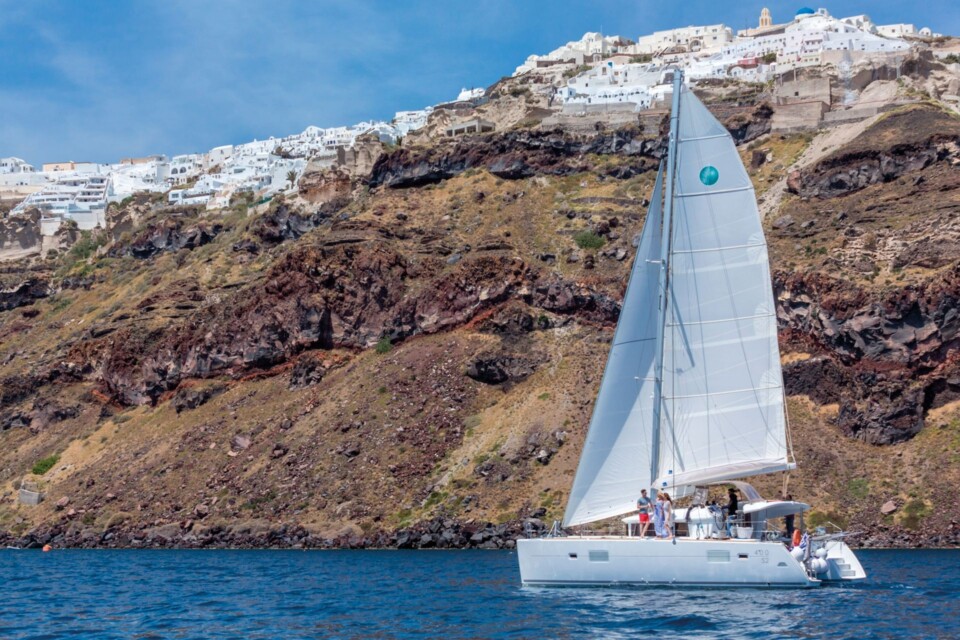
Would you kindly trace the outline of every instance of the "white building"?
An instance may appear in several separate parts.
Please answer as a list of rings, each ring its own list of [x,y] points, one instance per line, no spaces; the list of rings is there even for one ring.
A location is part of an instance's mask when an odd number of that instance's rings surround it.
[[[869,16],[865,14],[855,16],[852,16],[844,18],[840,18],[840,21],[863,31],[876,34],[878,29]]]
[[[723,24],[702,26],[692,26],[656,32],[652,34],[638,38],[637,44],[627,48],[627,53],[646,54],[650,55],[673,49],[680,48],[689,52],[707,52],[720,50],[724,45],[733,42],[734,38],[733,30]]]
[[[619,36],[605,36],[596,32],[588,32],[580,40],[570,42],[544,55],[530,55],[525,62],[516,69],[512,75],[516,76],[536,68],[542,64],[570,62],[580,65],[595,58],[600,59],[605,56],[619,52],[623,39]]]
[[[474,88],[468,89],[463,87],[457,97],[457,101],[470,101],[484,97],[485,93],[485,89],[481,88]]]
[[[48,181],[45,175],[36,171],[34,167],[20,158],[10,157],[0,159],[0,187],[10,188],[10,193],[23,192],[29,192],[36,189],[16,189],[27,187],[40,187]]]
[[[33,173],[35,172],[35,168],[22,159],[14,157],[9,157],[7,158],[0,158],[0,174],[12,174]]]
[[[204,170],[204,157],[200,154],[185,154],[174,156],[170,162],[166,180],[171,186],[181,185],[194,179]]]
[[[909,43],[898,39],[885,37],[864,30],[847,22],[831,17],[824,8],[817,11],[801,9],[790,24],[786,25],[780,33],[740,38],[723,48],[722,55],[726,59],[749,60],[761,58],[768,54],[776,54],[778,63],[799,61],[808,55],[825,51],[845,50],[872,53],[904,51],[911,49]],[[872,21],[866,25],[872,27]]]
[[[203,170],[208,171],[221,165],[232,156],[234,148],[233,145],[224,145],[213,148],[204,155],[204,163]]]
[[[908,24],[903,23],[899,24],[881,25],[876,27],[877,34],[890,38],[917,37],[918,35],[918,31],[914,24]]]
[[[658,67],[648,64],[629,64],[618,65],[608,60],[603,64],[570,79],[565,87],[558,90],[556,96],[564,105],[583,105],[628,103],[639,109],[649,108],[655,98],[655,93],[652,88],[661,83],[662,75]]]
[[[138,192],[163,192],[169,188],[168,181],[170,164],[161,156],[147,163],[114,165],[109,173],[110,181],[110,189],[107,197],[110,202],[119,201]]]
[[[429,117],[433,110],[432,106],[425,109],[410,111],[402,111],[396,112],[393,122],[402,136],[406,135],[410,132],[426,126]]]
[[[64,220],[74,220],[80,230],[89,230],[98,227],[105,227],[105,213],[110,185],[110,175],[68,173],[64,173],[56,181],[29,195],[11,211],[11,215],[19,215],[31,208],[37,208],[41,210],[44,233],[54,233]]]

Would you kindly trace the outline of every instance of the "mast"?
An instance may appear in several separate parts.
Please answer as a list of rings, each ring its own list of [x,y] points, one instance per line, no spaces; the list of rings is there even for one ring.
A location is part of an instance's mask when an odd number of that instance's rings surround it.
[[[673,194],[674,190],[678,136],[680,97],[682,89],[683,71],[675,68],[673,79],[673,90],[665,185],[665,200],[662,227],[661,246],[663,251],[660,262],[659,288],[660,292],[660,321],[657,328],[656,343],[656,367],[654,391],[654,414],[653,418],[650,483],[652,484],[659,475],[660,429],[662,418],[662,402],[664,341],[668,304],[669,274],[670,270],[669,259],[672,241]],[[654,491],[659,488],[651,487]]]

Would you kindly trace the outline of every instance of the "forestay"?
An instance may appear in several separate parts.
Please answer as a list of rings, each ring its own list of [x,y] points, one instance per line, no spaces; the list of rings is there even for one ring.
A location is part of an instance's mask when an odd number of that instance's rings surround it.
[[[668,261],[670,272],[663,358],[663,395],[659,471],[655,486],[683,488],[690,485],[785,470],[793,466],[789,459],[775,311],[766,246],[753,189],[730,135],[691,92],[684,88],[680,104],[677,168],[674,186],[673,232]]]
[[[659,270],[660,270],[663,172],[662,167],[657,179],[624,299],[621,313],[564,518],[564,526],[578,525],[626,513],[634,509],[639,490],[651,484],[651,440],[653,416],[653,378],[655,369]]]

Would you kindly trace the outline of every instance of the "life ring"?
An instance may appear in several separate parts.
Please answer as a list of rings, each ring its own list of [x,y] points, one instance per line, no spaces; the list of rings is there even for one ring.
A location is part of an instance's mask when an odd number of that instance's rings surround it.
[[[793,533],[792,540],[792,547],[798,547],[800,544],[802,539],[802,535],[799,529],[795,529]]]

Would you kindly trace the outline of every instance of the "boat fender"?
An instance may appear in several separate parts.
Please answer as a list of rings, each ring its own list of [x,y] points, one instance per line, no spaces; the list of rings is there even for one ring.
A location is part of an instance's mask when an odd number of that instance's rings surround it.
[[[827,550],[824,548],[820,548],[814,554],[816,558],[825,559],[827,556]]]
[[[815,573],[820,574],[826,572],[828,568],[828,564],[826,560],[822,558],[814,558],[811,562],[811,567]]]
[[[804,554],[804,550],[799,547],[795,547],[789,552],[797,561],[802,561]]]

